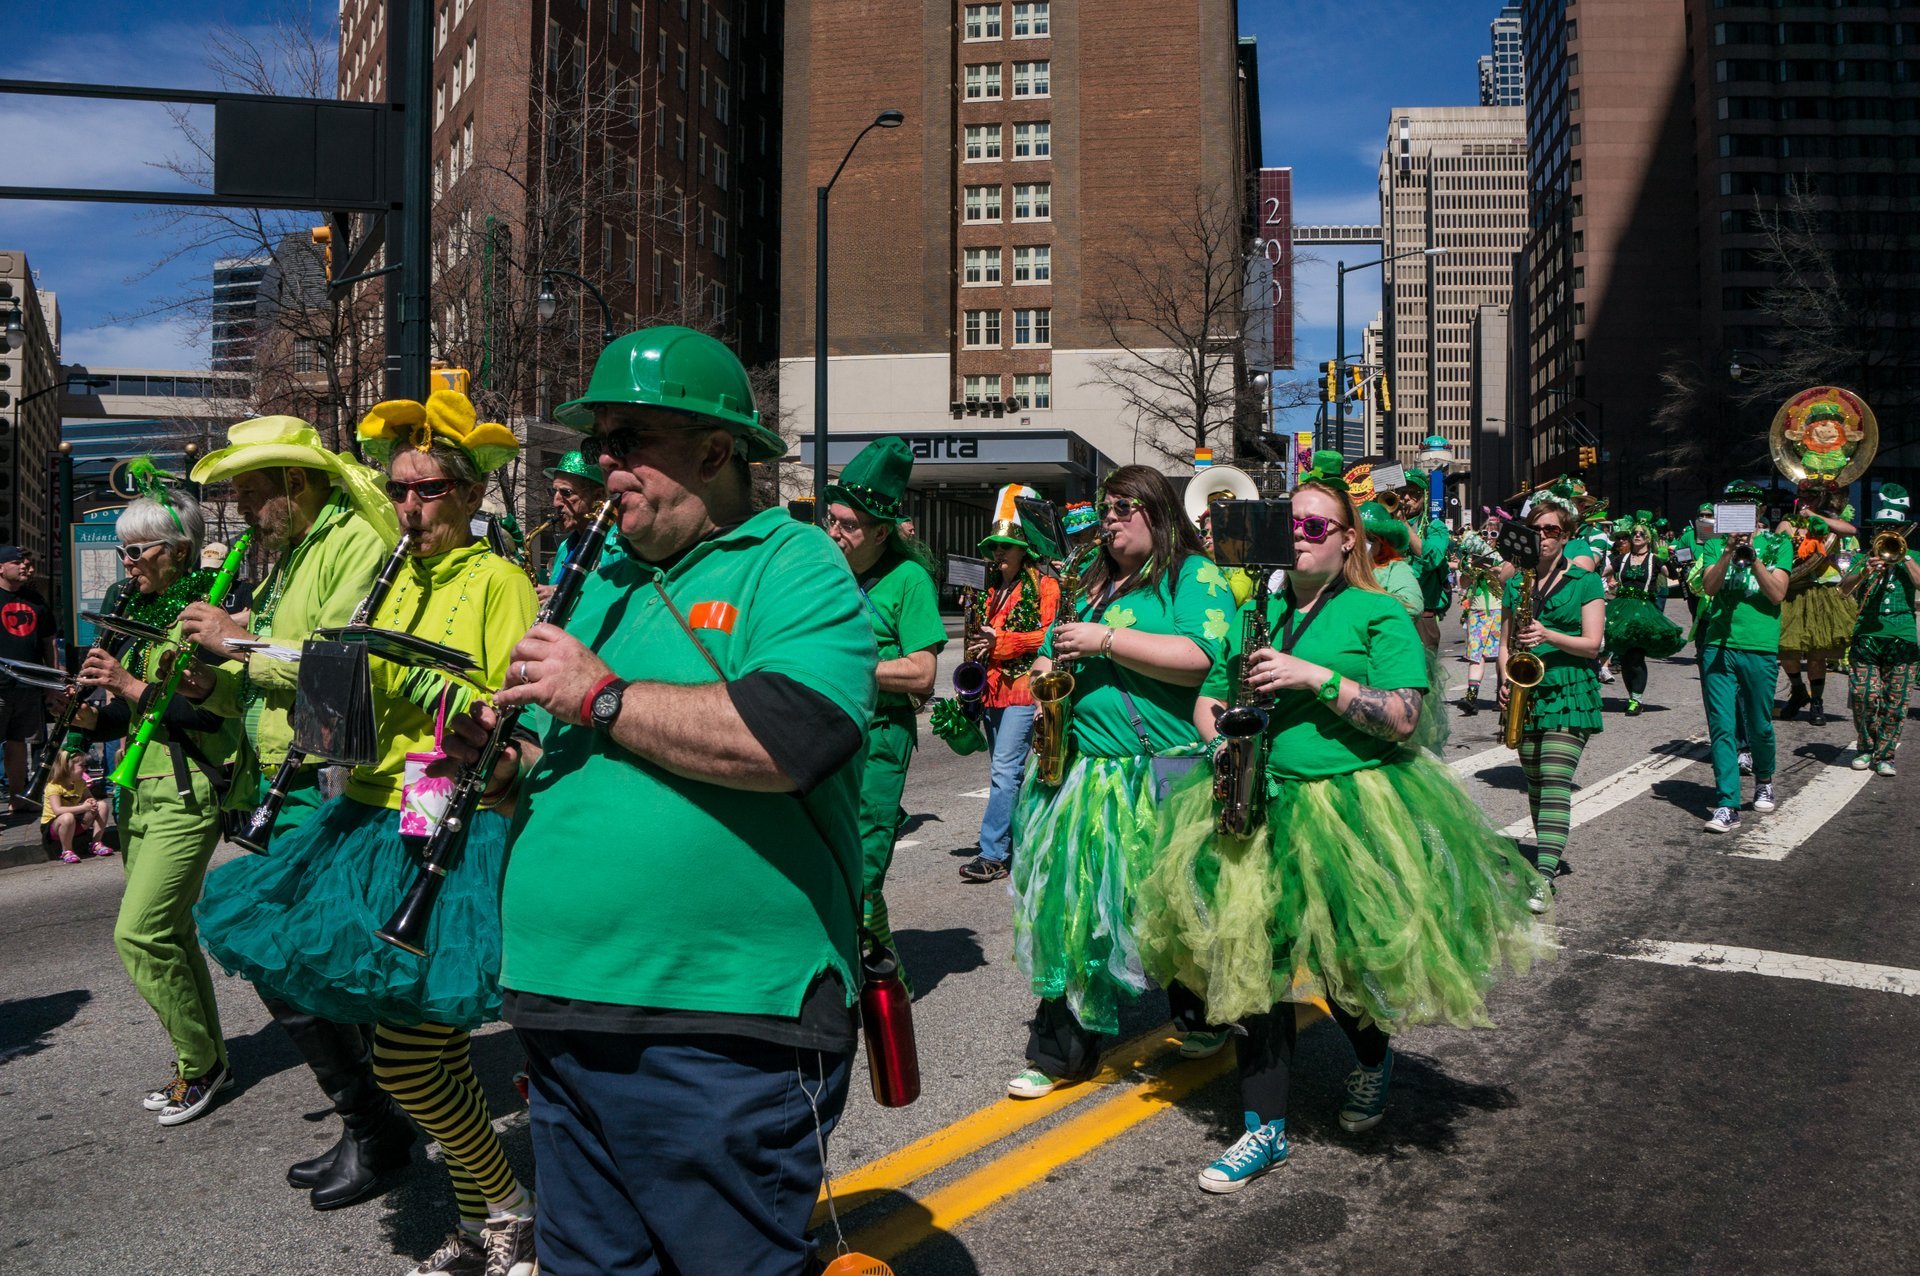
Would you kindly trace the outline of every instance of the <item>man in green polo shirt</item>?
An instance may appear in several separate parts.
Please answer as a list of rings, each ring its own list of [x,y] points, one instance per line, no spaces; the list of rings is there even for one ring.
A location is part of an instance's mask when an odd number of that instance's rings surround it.
[[[1772,717],[1773,695],[1778,676],[1780,608],[1795,555],[1791,538],[1762,531],[1754,534],[1717,535],[1704,546],[1692,577],[1704,599],[1697,629],[1702,689],[1717,790],[1716,807],[1704,828],[1722,834],[1739,830],[1742,793],[1740,759],[1742,739],[1751,756],[1756,785],[1753,809],[1762,815],[1775,809],[1774,779],[1776,746]],[[1728,485],[1723,502],[1755,505],[1756,524],[1764,494],[1757,485],[1737,480]]]
[[[1437,652],[1440,641],[1440,619],[1445,615],[1451,599],[1447,561],[1452,542],[1448,527],[1441,518],[1427,516],[1430,478],[1427,472],[1417,469],[1407,469],[1400,507],[1405,511],[1410,529],[1417,532],[1420,547],[1412,559],[1421,588],[1422,608],[1415,618],[1416,628],[1429,651]]]
[[[871,442],[845,466],[838,482],[827,487],[827,528],[856,576],[879,653],[878,702],[868,729],[869,742],[861,789],[860,831],[864,864],[864,927],[875,940],[891,950],[893,946],[883,888],[894,850],[906,775],[917,738],[915,701],[932,695],[938,653],[948,641],[923,547],[899,530],[912,466],[911,446],[896,436]]]
[[[348,455],[329,452],[308,422],[277,415],[240,422],[229,429],[229,446],[207,455],[191,471],[195,483],[231,482],[237,510],[275,562],[255,593],[248,626],[242,627],[223,609],[201,602],[188,606],[179,617],[183,636],[227,663],[200,672],[184,690],[219,715],[243,720],[246,744],[237,768],[236,786],[249,806],[261,799],[292,745],[291,713],[299,679],[300,662],[231,647],[232,640],[258,638],[294,652],[319,628],[346,624],[398,540],[398,523],[382,477]],[[309,1189],[314,1208],[331,1209],[351,1204],[373,1192],[382,1173],[406,1166],[415,1137],[412,1125],[377,1085],[370,1064],[370,1029],[336,1024],[263,996],[274,1018],[290,1035],[343,1121],[344,1135],[329,1151],[289,1168],[288,1183]],[[276,843],[322,804],[317,765],[309,762],[292,775],[269,837]]]
[[[552,718],[538,744],[506,753],[493,783],[520,791],[502,898],[504,1011],[527,1050],[541,1268],[552,1273],[627,1271],[800,1274],[812,1259],[805,1232],[821,1183],[822,1141],[846,1102],[860,964],[856,937],[861,905],[860,764],[875,696],[876,649],[861,592],[829,536],[776,508],[753,513],[749,462],[779,459],[787,446],[757,413],[744,367],[720,342],[682,327],[657,327],[624,336],[602,352],[586,394],[556,410],[555,420],[593,433],[586,452],[603,466],[625,552],[602,556],[564,627],[537,624],[515,650],[500,705],[537,706]],[[493,713],[483,706],[450,722],[449,757],[469,765]]]

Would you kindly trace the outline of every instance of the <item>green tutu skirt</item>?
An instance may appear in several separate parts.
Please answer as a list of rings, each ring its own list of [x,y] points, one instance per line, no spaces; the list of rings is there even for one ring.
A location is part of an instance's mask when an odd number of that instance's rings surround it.
[[[459,863],[445,880],[428,925],[424,957],[387,943],[374,933],[388,921],[415,879],[420,859],[398,832],[399,812],[342,797],[331,800],[289,834],[275,839],[269,855],[240,857],[209,874],[195,916],[202,943],[223,968],[254,983],[263,996],[288,1002],[300,1010],[340,1023],[434,1024],[469,1030],[500,1018],[501,928],[499,902],[508,820],[492,810],[476,812]]]
[[[1080,1023],[1092,1032],[1117,1033],[1119,1003],[1145,992],[1147,985],[1133,931],[1132,903],[1137,882],[1151,863],[1158,823],[1150,759],[1136,756],[1115,758],[1080,755],[1074,758],[1057,790],[1038,783],[1030,766],[1016,805],[1012,826],[1015,959],[1037,997],[1065,1000]]]
[[[1842,595],[1837,585],[1812,585],[1786,598],[1781,605],[1780,652],[1787,655],[1834,655],[1844,650],[1850,641],[1857,618],[1857,603]]]
[[[1616,652],[1643,651],[1648,657],[1663,659],[1673,655],[1686,644],[1685,630],[1667,618],[1660,607],[1643,597],[1625,596],[1614,598],[1607,603],[1605,632],[1607,647]]]
[[[1214,833],[1215,808],[1205,773],[1180,785],[1163,806],[1163,848],[1141,888],[1135,917],[1146,971],[1159,982],[1179,981],[1205,997],[1209,1022],[1227,1023],[1270,1010],[1277,1003],[1322,998],[1389,1032],[1428,1022],[1485,1027],[1484,996],[1503,967],[1521,971],[1552,950],[1537,934],[1527,902],[1536,875],[1511,842],[1492,827],[1447,766],[1406,748],[1384,766],[1323,780],[1272,785],[1263,826],[1247,840]]]
[[[1603,704],[1597,672],[1590,663],[1549,665],[1538,685],[1530,690],[1531,700],[1526,727],[1527,731],[1599,733],[1603,727],[1602,710]]]
[[[1411,741],[1415,747],[1426,750],[1437,756],[1443,756],[1451,727],[1450,698],[1451,678],[1436,652],[1428,649],[1426,656],[1428,687],[1423,697],[1422,708]]]

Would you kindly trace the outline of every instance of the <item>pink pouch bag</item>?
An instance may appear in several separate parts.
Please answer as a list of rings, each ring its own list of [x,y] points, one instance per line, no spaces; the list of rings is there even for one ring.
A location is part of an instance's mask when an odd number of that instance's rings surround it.
[[[400,832],[403,836],[430,837],[448,810],[454,779],[449,776],[430,776],[425,773],[430,765],[445,757],[443,742],[447,692],[443,690],[437,714],[433,752],[407,752],[404,762]]]

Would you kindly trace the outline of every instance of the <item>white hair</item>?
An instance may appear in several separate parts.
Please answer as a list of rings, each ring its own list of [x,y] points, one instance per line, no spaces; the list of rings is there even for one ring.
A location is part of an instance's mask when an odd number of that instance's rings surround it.
[[[168,492],[171,509],[147,497],[137,498],[128,505],[117,520],[116,531],[122,543],[166,542],[171,547],[185,546],[189,562],[197,562],[205,533],[205,521],[199,502],[187,493],[176,489]]]

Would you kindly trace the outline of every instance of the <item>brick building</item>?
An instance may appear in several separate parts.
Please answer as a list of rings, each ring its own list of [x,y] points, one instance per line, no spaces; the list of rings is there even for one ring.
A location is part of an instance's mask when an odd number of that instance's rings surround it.
[[[1207,190],[1245,213],[1232,251],[1249,252],[1256,225],[1250,183],[1258,164],[1257,88],[1250,41],[1239,40],[1235,0],[1169,6],[1138,0],[1073,3],[935,0],[887,7],[841,0],[792,0],[788,7],[784,290],[781,335],[782,400],[804,431],[814,412],[814,187],[829,180],[854,138],[886,108],[905,112],[905,126],[868,136],[832,188],[830,214],[830,465],[838,466],[871,436],[905,433],[922,455],[915,476],[920,530],[957,544],[984,521],[989,487],[1020,478],[1056,496],[1085,496],[1103,468],[1136,460],[1176,466],[1138,438],[1132,415],[1098,369],[1116,350],[1097,313],[1112,284],[1111,262],[1147,238],[1173,236],[1179,213]]]
[[[0,543],[17,543],[34,555],[43,568],[48,564],[49,530],[52,525],[47,466],[60,438],[59,394],[61,326],[56,294],[42,290],[24,252],[0,251]],[[4,334],[17,327],[22,336],[12,340]]]

